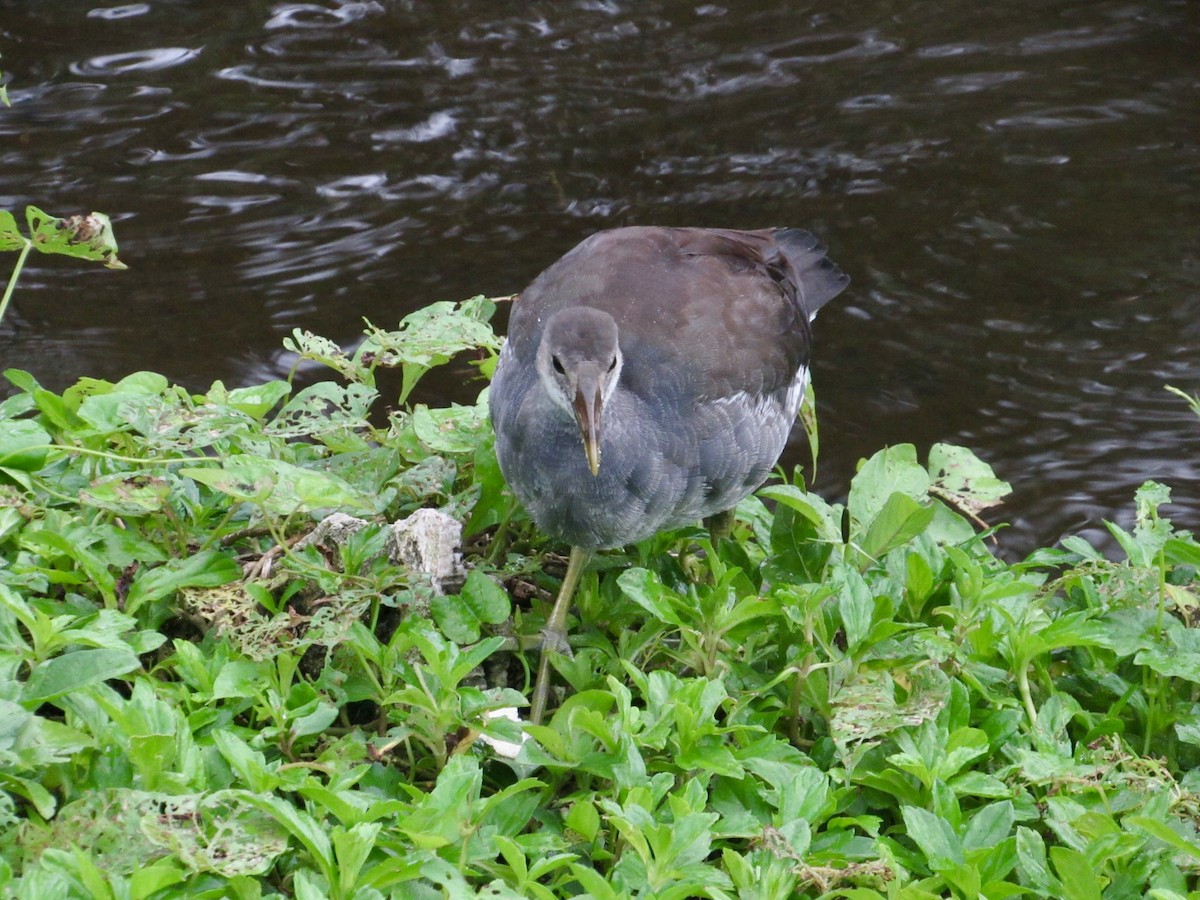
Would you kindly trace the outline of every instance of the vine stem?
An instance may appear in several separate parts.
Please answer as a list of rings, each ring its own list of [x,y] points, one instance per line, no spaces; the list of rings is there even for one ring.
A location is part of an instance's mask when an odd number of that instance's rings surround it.
[[[2,298],[0,298],[0,322],[3,322],[4,315],[26,260],[33,247],[33,241],[26,239],[13,271],[9,279]]]
[[[208,456],[199,456],[171,458],[145,458],[125,456],[118,454],[81,447],[53,443],[23,447],[22,451],[43,450],[56,450],[68,453],[95,457],[134,465],[151,466],[170,465],[184,463],[212,463],[216,457]]]

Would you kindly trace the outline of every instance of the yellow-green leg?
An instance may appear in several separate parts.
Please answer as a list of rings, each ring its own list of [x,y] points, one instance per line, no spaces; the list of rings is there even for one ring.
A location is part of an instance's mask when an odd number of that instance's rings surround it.
[[[543,640],[536,681],[531,705],[530,722],[540,725],[546,709],[550,685],[550,657],[552,653],[565,653],[569,648],[566,631],[566,621],[573,597],[588,557],[587,551],[577,547],[571,547],[567,570],[550,616],[541,632]]]

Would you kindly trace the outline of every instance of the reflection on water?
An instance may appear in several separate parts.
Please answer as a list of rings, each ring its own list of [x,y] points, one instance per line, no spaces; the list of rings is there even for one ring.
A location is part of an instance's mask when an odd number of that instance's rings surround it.
[[[886,443],[952,441],[971,445],[1017,487],[1007,541],[1014,554],[1129,510],[1133,488],[1149,477],[1174,485],[1177,521],[1200,527],[1199,422],[1162,385],[1200,392],[1200,289],[1197,17],[1193,3],[1155,0],[991,4],[866,2],[820,10],[778,1],[753,6],[656,0],[367,2],[196,4],[170,0],[102,7],[29,0],[2,5],[0,40],[13,108],[0,111],[0,209],[33,203],[60,214],[97,209],[112,213],[129,272],[105,273],[50,259],[33,260],[0,333],[0,365],[24,367],[59,389],[82,374],[114,378],[138,368],[156,369],[199,390],[216,378],[239,384],[285,373],[280,338],[298,325],[350,342],[364,317],[383,325],[432,300],[512,292],[591,230],[631,223],[806,226],[821,234],[854,284],[818,321],[815,377],[822,409],[821,491],[843,493],[857,459]],[[465,397],[476,387],[442,381],[438,396]]]

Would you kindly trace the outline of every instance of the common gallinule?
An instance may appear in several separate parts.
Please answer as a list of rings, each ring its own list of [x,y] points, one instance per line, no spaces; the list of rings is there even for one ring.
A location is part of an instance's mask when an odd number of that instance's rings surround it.
[[[764,481],[783,450],[806,388],[813,314],[848,285],[849,278],[825,257],[825,250],[810,233],[794,229],[746,231],[692,228],[632,227],[600,232],[588,238],[538,276],[513,305],[507,342],[501,352],[489,398],[500,470],[542,531],[572,545],[566,576],[543,634],[545,639],[531,711],[532,722],[541,721],[549,691],[549,654],[566,648],[565,622],[570,602],[589,551],[636,542],[660,531],[728,511]]]

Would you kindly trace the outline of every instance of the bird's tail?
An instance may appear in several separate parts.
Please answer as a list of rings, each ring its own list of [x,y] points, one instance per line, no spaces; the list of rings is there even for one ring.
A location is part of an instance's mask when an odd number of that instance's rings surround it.
[[[810,317],[815,317],[817,311],[846,288],[851,279],[827,258],[825,248],[812,233],[799,229],[781,229],[774,232],[775,241],[790,262],[798,277],[805,306]]]

